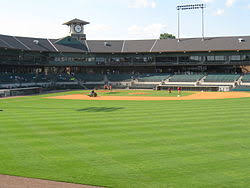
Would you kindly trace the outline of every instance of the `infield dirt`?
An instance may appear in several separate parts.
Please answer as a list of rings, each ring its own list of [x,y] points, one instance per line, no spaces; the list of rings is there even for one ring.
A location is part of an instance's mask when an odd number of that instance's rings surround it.
[[[66,95],[62,96],[48,97],[46,98],[58,99],[85,100],[190,100],[209,99],[217,99],[236,98],[243,98],[250,97],[250,93],[244,92],[198,92],[188,96],[172,97],[161,97],[141,96],[106,96],[90,97],[86,95],[80,94]]]
[[[0,188],[96,188],[98,187],[85,185],[67,183],[44,180],[30,178],[26,178],[13,176],[4,175],[0,175]]]

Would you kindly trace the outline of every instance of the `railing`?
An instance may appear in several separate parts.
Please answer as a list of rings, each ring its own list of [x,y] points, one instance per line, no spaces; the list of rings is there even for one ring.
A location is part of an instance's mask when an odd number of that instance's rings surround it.
[[[23,61],[5,60],[1,60],[0,63],[2,65],[39,65],[60,66],[169,66],[174,65],[172,66],[179,65],[250,65],[250,61],[187,61],[159,62],[147,62],[143,61],[139,62],[140,61],[134,62],[113,62],[93,61],[41,61]]]

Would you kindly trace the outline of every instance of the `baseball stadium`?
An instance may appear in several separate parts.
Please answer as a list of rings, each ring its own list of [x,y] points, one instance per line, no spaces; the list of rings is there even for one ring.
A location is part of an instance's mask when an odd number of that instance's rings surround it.
[[[95,187],[172,187],[249,187],[250,141],[249,135],[250,131],[250,36],[214,37],[142,40],[88,40],[83,28],[90,23],[76,18],[63,24],[70,28],[70,35],[59,39],[37,38],[0,35],[0,175],[0,187],[70,187],[74,188]]]

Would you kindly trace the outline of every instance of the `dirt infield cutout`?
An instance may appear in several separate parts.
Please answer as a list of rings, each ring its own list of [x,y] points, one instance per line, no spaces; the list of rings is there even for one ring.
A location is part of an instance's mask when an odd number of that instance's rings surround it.
[[[250,97],[250,93],[244,92],[198,92],[191,95],[186,96],[174,97],[160,97],[140,96],[99,96],[94,98],[86,95],[81,94],[77,94],[60,96],[51,97],[47,97],[45,98],[58,99],[85,100],[139,100],[137,101],[146,100],[190,100],[209,99],[217,99],[236,98],[243,98]]]
[[[13,176],[4,175],[0,175],[0,188],[96,188],[98,187],[85,185],[67,183],[44,180],[30,178],[26,178]]]

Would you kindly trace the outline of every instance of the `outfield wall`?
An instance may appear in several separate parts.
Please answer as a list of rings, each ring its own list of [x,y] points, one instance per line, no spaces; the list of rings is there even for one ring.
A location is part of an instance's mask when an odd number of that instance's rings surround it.
[[[228,86],[191,86],[185,85],[187,86],[181,85],[160,85],[156,87],[156,90],[168,90],[170,88],[174,89],[172,90],[177,90],[178,87],[181,87],[182,90],[187,91],[214,91],[218,92],[216,91],[221,91],[225,92],[230,91],[230,87]]]
[[[41,93],[42,89],[43,88],[37,87],[33,87],[31,88],[26,88],[10,89],[0,90],[0,97],[6,97],[17,96],[30,95],[37,94]]]

